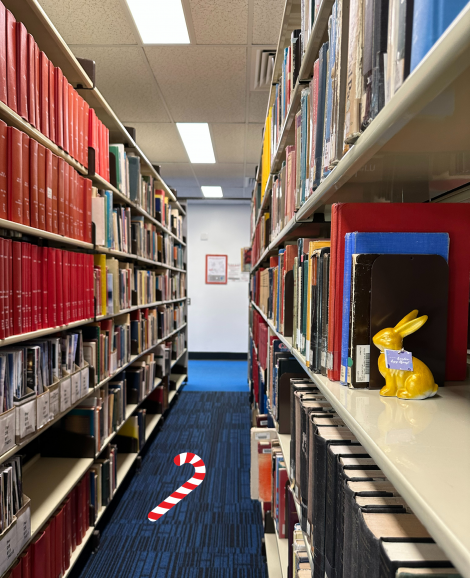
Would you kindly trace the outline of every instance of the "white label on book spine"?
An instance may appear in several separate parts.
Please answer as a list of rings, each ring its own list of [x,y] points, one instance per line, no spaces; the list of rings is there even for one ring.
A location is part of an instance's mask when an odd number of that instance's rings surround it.
[[[327,352],[323,351],[321,353],[321,365],[322,367],[326,367],[326,353]]]
[[[72,382],[71,402],[73,404],[79,400],[81,396],[80,393],[80,372],[77,372],[71,376]]]
[[[341,365],[340,379],[341,383],[345,383],[346,381],[346,367],[343,365]]]
[[[271,448],[265,448],[267,449],[263,449],[262,452],[264,454],[271,453]]]
[[[327,357],[327,369],[329,370],[333,370],[333,354],[330,352],[328,352]]]
[[[370,345],[356,345],[356,382],[359,383],[369,382],[370,378]]]
[[[264,439],[270,439],[270,435],[267,433],[259,433],[255,434],[255,439],[259,440]]]
[[[53,193],[52,188],[48,187],[47,188],[47,198],[52,199],[53,195]]]

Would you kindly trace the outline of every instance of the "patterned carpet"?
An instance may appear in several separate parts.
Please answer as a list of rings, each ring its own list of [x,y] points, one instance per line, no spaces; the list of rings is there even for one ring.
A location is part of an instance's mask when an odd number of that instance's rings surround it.
[[[102,534],[100,548],[89,560],[80,577],[88,578],[267,578],[266,564],[261,554],[261,543],[263,532],[259,504],[250,500],[250,418],[248,393],[226,392],[183,392],[145,456],[140,474],[136,475]],[[189,463],[180,467],[173,464],[174,456],[185,451],[196,453],[205,461],[207,472],[204,482],[154,524],[147,520],[147,513],[192,476],[194,469]]]

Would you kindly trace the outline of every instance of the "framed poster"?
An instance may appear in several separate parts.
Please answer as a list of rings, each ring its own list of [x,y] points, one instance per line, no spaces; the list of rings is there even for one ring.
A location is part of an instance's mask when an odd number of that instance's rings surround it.
[[[206,284],[227,284],[227,255],[206,255]]]

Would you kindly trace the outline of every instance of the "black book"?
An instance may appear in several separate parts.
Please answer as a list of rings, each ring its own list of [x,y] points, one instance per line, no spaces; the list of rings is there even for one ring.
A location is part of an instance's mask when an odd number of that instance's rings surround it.
[[[371,120],[376,117],[383,107],[385,103],[385,56],[387,52],[388,19],[389,13],[389,0],[374,0],[372,38],[372,82],[371,99],[370,116]]]
[[[290,433],[291,437],[290,444],[290,478],[292,482],[295,478],[295,441],[296,437],[295,418],[295,392],[310,393],[319,393],[319,391],[309,379],[290,379]]]
[[[328,362],[328,329],[329,285],[330,257],[330,253],[326,251],[323,255],[322,272],[322,289],[321,312],[321,341],[320,364],[320,370],[322,375],[327,376]]]
[[[297,81],[300,68],[301,64],[301,53],[300,51],[301,47],[301,43],[300,39],[301,29],[294,29],[291,34],[291,43],[292,65],[292,86],[295,87]]]
[[[311,368],[314,373],[321,373],[321,367],[322,333],[322,316],[325,310],[323,306],[323,302],[327,297],[324,291],[326,288],[323,281],[325,270],[324,264],[325,256],[330,254],[330,246],[313,252],[312,259],[316,260],[316,265],[313,270],[316,275],[315,281],[312,274],[312,293],[311,297],[312,311],[311,325],[310,348],[311,349],[310,358]]]

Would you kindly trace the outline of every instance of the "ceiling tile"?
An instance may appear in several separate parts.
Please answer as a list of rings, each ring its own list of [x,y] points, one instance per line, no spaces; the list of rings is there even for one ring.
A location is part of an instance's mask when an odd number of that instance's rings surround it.
[[[211,124],[210,128],[216,159],[217,162],[238,163],[244,163],[245,133],[245,124],[233,124]]]
[[[175,124],[171,123],[142,123],[128,122],[127,125],[135,127],[136,131],[137,143],[151,161],[157,164],[161,164],[166,162],[179,163],[183,163],[188,162],[188,157]]]
[[[148,59],[174,120],[178,122],[245,122],[246,60],[246,47],[173,46],[169,47],[145,46]]]
[[[199,191],[200,188],[189,163],[162,163],[161,174],[166,183],[175,188],[179,192],[181,188],[194,187],[198,188]]]
[[[285,4],[285,0],[254,0],[253,31],[253,35],[252,44],[272,44],[277,46],[284,9]]]
[[[249,101],[249,111],[248,120],[249,122],[260,123],[264,124],[266,116],[269,95],[269,91],[261,91],[259,92],[250,92]]]
[[[242,164],[216,163],[218,164],[194,164],[193,168],[200,185],[218,186],[227,187],[244,187],[244,165]]]
[[[262,138],[263,124],[249,124],[247,128],[246,147],[246,163],[258,163],[261,155]]]
[[[248,0],[189,0],[197,44],[247,44],[248,9]]]
[[[64,39],[69,44],[137,44],[129,17],[124,9],[120,0],[39,0],[41,5]]]
[[[76,56],[96,60],[96,85],[122,122],[166,122],[170,120],[166,112],[158,91],[154,78],[145,61],[145,57],[140,47],[126,46],[120,47],[116,46],[110,47],[74,45],[70,47]]]

